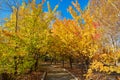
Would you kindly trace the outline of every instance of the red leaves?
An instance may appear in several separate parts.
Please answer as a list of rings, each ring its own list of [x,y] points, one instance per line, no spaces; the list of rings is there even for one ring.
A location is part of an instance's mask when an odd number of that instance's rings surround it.
[[[97,22],[93,22],[93,24],[92,22],[93,26],[95,29],[99,27],[101,25]]]
[[[100,39],[100,35],[97,31],[92,37],[95,41],[96,40]],[[95,29],[96,29],[100,27],[100,24],[98,22],[94,22],[92,23],[94,28]]]
[[[100,39],[100,35],[101,34],[97,33],[92,36],[93,40],[97,40]]]

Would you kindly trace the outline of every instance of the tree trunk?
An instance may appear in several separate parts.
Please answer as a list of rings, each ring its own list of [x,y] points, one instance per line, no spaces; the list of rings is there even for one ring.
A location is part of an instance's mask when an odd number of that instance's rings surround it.
[[[57,61],[55,57],[54,62],[56,66],[57,62]]]
[[[38,68],[38,57],[35,62],[34,68],[36,72]]]
[[[62,67],[64,67],[64,58],[62,61]]]
[[[34,68],[36,72],[38,68],[38,53],[36,53],[35,56],[35,61]]]
[[[15,69],[14,75],[18,74],[17,73],[17,67],[18,69],[17,62],[17,58],[18,57],[14,56],[14,71]]]
[[[19,32],[18,31],[18,12],[19,8],[17,6],[16,10],[17,8],[16,13],[16,20],[15,33]],[[18,74],[17,73],[17,68],[18,68],[17,64],[18,66],[17,62],[17,58],[18,57],[14,56],[14,66],[15,64],[14,69],[15,70],[14,75]],[[18,48],[18,47],[16,42],[15,52],[17,48]]]
[[[35,62],[31,67],[29,72],[31,73],[33,71],[37,71],[38,67],[39,60],[38,62],[39,58],[37,53],[35,53],[34,60],[35,58]]]
[[[71,70],[72,68],[72,57],[70,55],[69,59],[69,63]]]
[[[85,62],[86,70],[88,70],[90,63],[90,59],[88,58],[86,58]]]
[[[51,58],[51,65],[53,62],[53,58]]]

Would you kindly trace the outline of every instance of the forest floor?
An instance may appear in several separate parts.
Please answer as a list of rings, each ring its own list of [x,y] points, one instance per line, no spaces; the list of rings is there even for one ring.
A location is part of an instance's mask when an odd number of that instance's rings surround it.
[[[97,72],[93,73],[90,77],[89,80],[120,80],[120,74],[109,74]],[[80,67],[82,66],[78,65],[80,66],[74,64],[72,70],[67,63],[66,65],[65,63],[64,68],[70,72],[74,75],[75,75],[75,77],[79,80],[83,80],[83,78],[86,78],[81,75],[83,75],[82,71]],[[61,64],[55,64],[57,65],[54,64],[55,67],[56,65],[56,68],[63,68]],[[85,72],[84,71],[84,73],[85,73]],[[69,79],[68,78],[68,80],[69,80]]]
[[[48,72],[48,76],[46,80],[58,80],[57,78],[59,78],[59,80],[65,80],[70,80],[71,77],[72,80],[76,80],[72,78],[74,77],[71,76],[69,76],[71,75],[67,72],[63,70],[65,69],[70,72],[74,75],[76,75],[74,76],[80,79],[78,80],[80,80],[81,75],[80,71],[81,70],[74,67],[72,68],[74,69],[70,69],[68,65],[65,65],[64,69],[61,64],[55,64],[49,65],[51,64],[48,63],[40,65],[38,71],[26,74],[21,75],[16,79],[19,80],[41,80],[42,77],[44,72],[47,71]],[[53,72],[53,76],[52,74]]]
[[[43,73],[44,72],[39,71],[37,72],[33,72],[29,74],[25,74],[18,77],[16,80],[41,80]]]
[[[34,71],[30,73],[25,74],[18,76],[16,80],[41,80],[41,78],[42,78],[45,71],[47,71],[47,70],[50,65],[48,64],[43,64],[39,66],[37,71]]]
[[[63,68],[61,64],[54,64],[50,65],[49,63],[45,63],[47,64],[40,65],[38,71],[30,73],[31,74],[25,74],[17,78],[19,79],[16,80],[41,80],[41,79],[43,75],[43,73],[47,71],[48,72],[50,72],[50,75],[54,76],[55,77],[54,75],[57,75],[57,73],[52,74],[51,72],[54,72],[58,70],[59,73],[60,69],[62,73],[66,74],[66,72],[65,72],[61,69],[65,69],[73,74],[77,79],[78,80],[84,80],[82,79],[83,77],[82,78],[83,72],[82,74],[81,70],[78,66],[74,65],[73,66],[72,70],[67,63],[66,65],[65,63],[64,68]],[[101,73],[95,73],[91,76],[91,80],[120,80],[120,75],[108,75]],[[59,80],[57,79],[50,79],[50,77],[49,75],[46,80]],[[70,80],[69,77],[68,79],[64,79],[66,80]],[[60,80],[64,80],[62,77]],[[49,70],[52,69],[52,71]],[[53,67],[54,65],[54,69]]]
[[[72,75],[74,74],[69,73],[66,69],[59,67],[55,65],[51,65],[49,68],[49,70],[47,72],[46,79],[44,80],[79,80],[77,79]]]

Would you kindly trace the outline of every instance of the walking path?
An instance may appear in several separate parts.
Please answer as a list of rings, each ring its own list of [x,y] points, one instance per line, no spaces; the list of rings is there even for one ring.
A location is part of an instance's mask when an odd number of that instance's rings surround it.
[[[79,80],[75,78],[74,75],[73,75],[66,70],[62,68],[59,68],[55,66],[50,66],[47,72],[46,79],[44,80]]]

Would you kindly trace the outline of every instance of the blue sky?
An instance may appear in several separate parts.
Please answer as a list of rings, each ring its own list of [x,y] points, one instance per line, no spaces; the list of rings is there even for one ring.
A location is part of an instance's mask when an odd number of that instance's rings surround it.
[[[57,10],[61,12],[61,16],[67,18],[67,19],[71,19],[72,18],[70,14],[67,10],[67,8],[71,5],[73,4],[71,2],[76,0],[61,0],[63,1],[59,0],[46,0],[49,1],[52,8],[56,7],[55,6],[55,5],[59,4],[59,6]],[[80,5],[81,5],[81,8],[84,9],[88,3],[88,0],[78,0]],[[47,11],[47,9],[44,10]],[[38,1],[39,1],[40,0],[38,0]],[[46,3],[45,4],[46,6]]]
[[[72,5],[71,2],[76,0],[46,0],[46,2],[44,4],[44,11],[47,11],[47,5],[46,7],[47,1],[49,1],[52,8],[56,7],[54,6],[58,4],[59,6],[57,10],[61,12],[61,15],[63,18],[72,19],[71,15],[70,15],[68,11],[67,13],[67,7],[68,9],[69,5]],[[11,13],[11,11],[4,11],[0,10],[0,19],[2,19],[6,17],[9,17]],[[88,0],[78,0],[79,4],[80,4],[82,9],[84,9],[88,3]],[[36,3],[38,3],[42,1],[43,0],[36,0]],[[7,9],[4,4],[5,3],[2,3],[3,7]],[[17,1],[22,2],[23,0],[19,0]],[[12,4],[12,2],[14,0],[10,0]],[[3,2],[6,0],[0,0],[0,1],[4,1]],[[26,0],[24,1],[28,2],[28,0]]]

